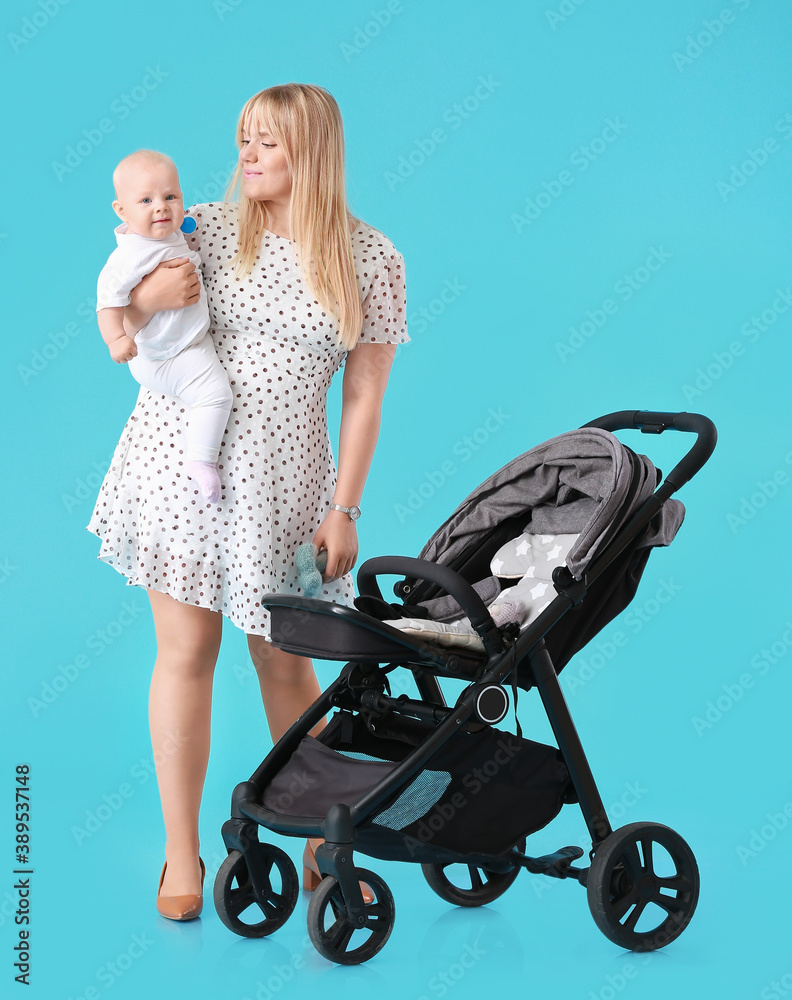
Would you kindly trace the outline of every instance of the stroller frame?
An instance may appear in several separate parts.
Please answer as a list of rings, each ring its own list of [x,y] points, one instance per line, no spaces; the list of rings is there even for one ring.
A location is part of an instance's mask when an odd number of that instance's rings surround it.
[[[328,960],[347,965],[364,961],[384,947],[393,925],[394,910],[391,892],[379,876],[354,864],[353,853],[360,829],[397,791],[404,788],[460,726],[493,722],[482,714],[482,692],[505,683],[537,688],[568,774],[578,802],[592,842],[589,867],[572,864],[585,854],[581,847],[566,847],[543,857],[527,856],[522,842],[504,854],[458,854],[432,846],[423,870],[432,888],[446,900],[462,905],[482,905],[504,892],[523,868],[534,874],[574,879],[586,888],[593,917],[604,934],[621,947],[653,951],[677,937],[691,919],[698,897],[698,871],[691,849],[675,831],[655,823],[633,823],[614,833],[544,640],[549,630],[582,601],[595,582],[642,534],[666,501],[703,467],[718,440],[713,422],[698,414],[620,410],[584,425],[610,431],[633,429],[658,435],[668,429],[697,434],[690,450],[591,563],[582,579],[576,580],[565,565],[552,573],[557,596],[517,638],[496,627],[482,599],[464,578],[448,566],[400,556],[383,556],[367,560],[358,571],[359,594],[382,599],[376,576],[390,574],[407,577],[393,589],[403,598],[411,592],[406,579],[426,580],[440,586],[458,602],[482,640],[487,657],[424,641],[350,607],[294,596],[268,594],[263,603],[272,613],[273,645],[301,655],[323,654],[300,643],[299,616],[320,616],[328,629],[347,629],[356,637],[363,628],[372,641],[361,656],[353,653],[338,677],[285,733],[247,781],[237,784],[222,835],[229,856],[217,875],[214,894],[219,916],[230,929],[245,936],[265,936],[280,927],[292,912],[298,895],[297,871],[284,851],[258,841],[258,826],[295,837],[325,837],[315,856],[323,878],[309,905],[308,928],[314,945]],[[333,804],[322,821],[310,816],[283,815],[261,805],[263,792],[310,731],[333,708],[367,713],[370,719],[405,716],[434,726],[434,730],[384,777],[352,804]],[[422,700],[386,695],[386,676],[396,665],[411,669]],[[667,912],[667,917],[650,931],[635,929],[641,912],[651,901]],[[469,682],[453,707],[446,704],[437,677],[463,679]],[[652,843],[665,848],[675,864],[674,876],[660,876],[653,870]],[[444,875],[446,865],[465,863],[471,872],[471,889],[455,887]],[[239,916],[252,903],[265,915],[260,923],[245,923]],[[347,947],[355,930],[369,931],[367,942],[349,951]],[[375,902],[364,903],[360,882],[369,883]],[[272,886],[273,867],[278,870],[283,888],[277,893]],[[329,930],[324,924],[329,911],[336,918]]]

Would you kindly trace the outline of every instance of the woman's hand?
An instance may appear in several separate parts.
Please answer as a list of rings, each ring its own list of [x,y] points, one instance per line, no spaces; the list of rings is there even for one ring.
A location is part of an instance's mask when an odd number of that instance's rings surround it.
[[[313,544],[320,550],[327,549],[327,565],[323,577],[323,582],[330,582],[350,572],[356,561],[358,553],[358,542],[355,522],[351,520],[346,513],[330,509],[313,538]]]
[[[131,304],[125,308],[125,328],[128,333],[134,333],[146,325],[156,312],[179,309],[198,303],[200,295],[201,281],[190,258],[176,258],[171,260],[161,262],[133,288],[130,294]]]

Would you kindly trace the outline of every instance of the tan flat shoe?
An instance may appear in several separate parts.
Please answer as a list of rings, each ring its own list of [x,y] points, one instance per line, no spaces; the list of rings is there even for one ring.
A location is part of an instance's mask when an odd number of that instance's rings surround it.
[[[190,894],[171,896],[161,896],[160,892],[164,879],[167,867],[167,860],[162,869],[156,902],[157,909],[160,915],[172,920],[181,921],[191,920],[199,916],[202,912],[203,894]],[[201,884],[202,890],[205,876],[205,865],[199,857],[201,872]]]
[[[319,871],[315,856],[315,849],[324,842],[320,840],[312,841],[308,838],[303,854],[303,888],[308,891],[315,891],[323,877]],[[368,883],[360,882],[364,904],[374,903],[374,895]]]

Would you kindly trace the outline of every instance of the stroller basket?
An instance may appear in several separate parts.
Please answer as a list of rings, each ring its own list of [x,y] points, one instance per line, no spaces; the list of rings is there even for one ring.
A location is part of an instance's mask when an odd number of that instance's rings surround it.
[[[557,749],[488,727],[475,732],[459,731],[435,752],[412,781],[356,832],[356,841],[372,855],[391,860],[434,861],[449,850],[457,855],[504,853],[522,837],[544,827],[558,814],[564,801],[573,800],[569,774]],[[322,734],[322,741],[305,736],[289,761],[275,776],[264,792],[262,804],[273,812],[304,817],[307,799],[318,823],[338,801],[351,806],[395,768],[396,762],[386,758],[406,755],[412,747],[405,744],[401,754],[396,740],[366,741],[362,726],[353,726],[351,739],[343,740],[339,714]],[[361,745],[371,752],[361,753]]]

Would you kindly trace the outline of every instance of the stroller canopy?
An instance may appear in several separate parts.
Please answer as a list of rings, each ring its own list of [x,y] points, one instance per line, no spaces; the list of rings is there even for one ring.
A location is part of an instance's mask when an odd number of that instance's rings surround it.
[[[477,585],[486,603],[489,596],[484,578],[490,576],[489,559],[504,541],[523,532],[534,534],[578,534],[565,563],[575,578],[580,580],[589,565],[658,485],[661,475],[647,457],[634,453],[609,432],[598,428],[582,428],[559,435],[515,458],[487,479],[463,501],[427,542],[418,558],[453,567]],[[670,544],[684,518],[684,507],[678,500],[669,499],[632,549]],[[416,603],[434,598],[439,591],[435,584],[414,581],[411,600]],[[431,611],[439,618],[452,613],[452,598],[440,598]]]

